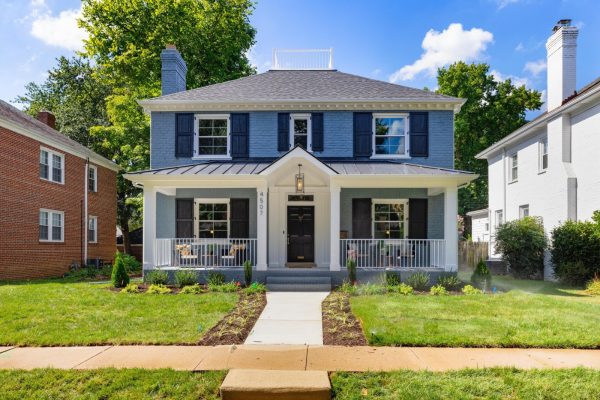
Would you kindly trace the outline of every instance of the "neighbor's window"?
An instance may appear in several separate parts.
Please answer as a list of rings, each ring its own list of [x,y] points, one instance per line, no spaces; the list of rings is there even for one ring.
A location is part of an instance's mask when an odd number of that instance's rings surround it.
[[[521,219],[529,216],[529,205],[527,204],[525,205],[523,205],[519,206],[519,218]]]
[[[89,165],[88,170],[88,190],[91,192],[97,192],[97,169],[95,166]]]
[[[97,241],[97,217],[93,216],[89,216],[88,223],[88,242],[92,243],[96,243]]]
[[[510,157],[510,181],[512,182],[517,180],[518,178],[518,154],[516,153]]]
[[[41,241],[62,242],[64,234],[64,212],[42,209],[41,208],[39,215],[39,240]]]
[[[229,115],[197,115],[196,119],[195,146],[194,155],[201,157],[229,157]]]
[[[228,238],[229,232],[229,202],[225,200],[218,201],[196,200],[196,206],[198,226],[197,230],[199,238]]]
[[[373,234],[375,239],[404,239],[406,236],[406,227],[407,205],[406,201],[400,200],[389,201],[383,200],[373,200]]]
[[[391,156],[400,157],[408,155],[408,116],[404,114],[375,114],[373,117],[373,156]]]
[[[64,183],[64,155],[45,148],[40,148],[40,178],[46,180],[58,183]]]
[[[544,137],[539,143],[539,170],[540,172],[545,171],[548,167],[548,146],[547,137]]]
[[[503,210],[496,210],[495,213],[495,227],[498,227],[504,223],[503,212]]]
[[[311,129],[310,116],[303,114],[292,114],[290,117],[291,123],[290,136],[290,147],[292,148],[298,145],[302,146],[305,150],[310,150],[311,142]]]

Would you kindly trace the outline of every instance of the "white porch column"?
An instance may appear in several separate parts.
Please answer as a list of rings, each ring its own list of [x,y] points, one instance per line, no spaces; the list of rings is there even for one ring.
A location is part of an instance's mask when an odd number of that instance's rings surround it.
[[[340,263],[340,194],[341,190],[338,185],[331,183],[330,186],[330,271],[340,271],[341,268]]]
[[[262,271],[267,270],[267,257],[268,245],[267,247],[268,239],[267,230],[268,224],[267,211],[268,189],[266,185],[257,187],[257,260],[256,269]]]
[[[143,269],[151,269],[155,267],[154,252],[154,248],[156,236],[156,189],[151,186],[145,186],[143,194]]]
[[[444,195],[444,227],[445,249],[445,271],[458,271],[458,232],[457,219],[458,205],[457,186],[450,186],[445,188]]]

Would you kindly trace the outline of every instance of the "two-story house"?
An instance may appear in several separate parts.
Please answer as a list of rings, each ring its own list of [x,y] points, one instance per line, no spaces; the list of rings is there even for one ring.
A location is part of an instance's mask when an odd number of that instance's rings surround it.
[[[116,181],[117,165],[67,137],[54,129],[55,117],[47,111],[40,112],[36,120],[4,101],[0,101],[0,200],[1,204],[0,223],[0,280],[29,279],[64,275],[73,264],[83,265],[100,261],[111,262],[116,250],[115,236],[116,230]]]
[[[196,268],[203,271],[216,269],[234,279],[243,279],[241,267],[246,260],[255,265],[255,279],[274,283],[279,278],[303,276],[318,277],[337,284],[345,278],[348,259],[355,260],[361,281],[390,268],[406,272],[426,270],[432,273],[457,270],[457,188],[475,178],[474,174],[454,170],[453,121],[464,100],[344,73],[327,67],[296,70],[275,67],[268,72],[186,91],[186,64],[176,49],[170,45],[162,53],[162,96],[139,102],[151,116],[151,170],[127,174],[127,178],[144,188],[144,269]]]
[[[541,217],[547,234],[551,233],[552,229],[564,221],[590,219],[594,211],[600,209],[600,115],[600,78],[578,90],[576,84],[576,56],[578,29],[570,24],[570,20],[560,20],[546,43],[547,55],[547,111],[476,156],[488,160],[490,225],[491,237],[490,256],[492,261],[501,257],[492,250],[496,228],[504,222],[530,215]],[[544,274],[545,278],[552,278],[553,269],[548,259]]]

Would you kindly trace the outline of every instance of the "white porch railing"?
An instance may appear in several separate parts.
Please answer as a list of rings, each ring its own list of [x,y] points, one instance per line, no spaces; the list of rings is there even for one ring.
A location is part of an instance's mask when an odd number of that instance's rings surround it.
[[[169,239],[155,239],[154,256],[155,266],[160,267],[242,267],[245,261],[249,260],[252,264],[252,266],[256,266],[256,261],[257,239],[207,239],[185,238],[173,238]]]
[[[428,268],[432,267],[445,268],[445,248],[446,244],[444,239],[340,239],[340,258],[342,267],[346,266],[348,259],[354,259],[358,268]]]

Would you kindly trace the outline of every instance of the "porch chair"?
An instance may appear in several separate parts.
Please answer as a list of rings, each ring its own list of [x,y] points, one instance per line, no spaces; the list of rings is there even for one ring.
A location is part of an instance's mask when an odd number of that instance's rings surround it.
[[[232,244],[228,252],[225,248],[223,252],[224,253],[221,257],[222,265],[225,266],[238,266],[242,264],[243,260],[245,261],[246,253],[246,244]]]
[[[175,246],[178,265],[186,266],[195,264],[197,260],[197,256],[193,254],[192,247],[190,244],[181,244]]]

